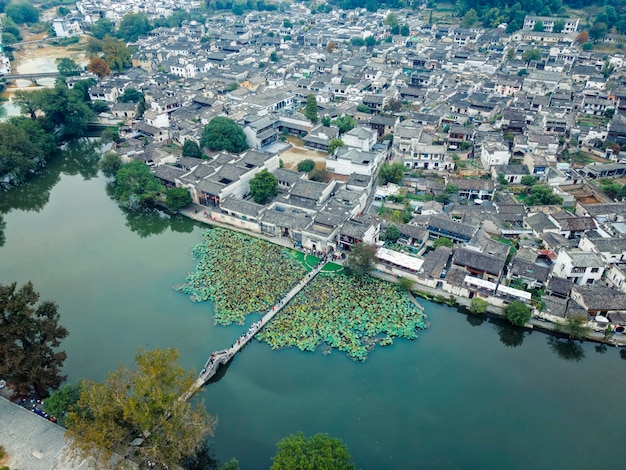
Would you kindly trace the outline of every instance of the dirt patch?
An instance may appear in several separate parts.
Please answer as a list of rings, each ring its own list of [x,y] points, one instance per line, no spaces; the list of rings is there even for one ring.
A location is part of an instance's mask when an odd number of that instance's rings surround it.
[[[326,160],[327,154],[324,152],[317,151],[298,146],[292,146],[292,147],[280,154],[280,158],[283,162],[285,168],[290,169],[297,169],[297,164],[306,159],[310,159],[314,161],[317,169],[326,169]],[[295,143],[289,139],[292,145]],[[293,139],[297,141],[301,139]]]

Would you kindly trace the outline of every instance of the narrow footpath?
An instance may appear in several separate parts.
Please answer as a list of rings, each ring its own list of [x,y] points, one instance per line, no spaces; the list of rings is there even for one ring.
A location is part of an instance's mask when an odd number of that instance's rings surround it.
[[[198,378],[191,387],[190,390],[181,396],[181,400],[187,401],[205,384],[215,375],[219,366],[227,363],[266,325],[324,268],[326,261],[322,261],[295,286],[257,322],[253,323],[251,327],[229,348],[213,352],[207,361]]]

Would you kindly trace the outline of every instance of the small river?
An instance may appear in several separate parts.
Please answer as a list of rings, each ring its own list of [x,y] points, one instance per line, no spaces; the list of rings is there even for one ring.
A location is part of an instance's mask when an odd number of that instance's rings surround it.
[[[277,440],[293,432],[325,432],[344,440],[360,469],[614,469],[623,468],[622,444],[626,438],[622,400],[626,386],[626,365],[615,348],[605,349],[588,344],[570,346],[538,332],[525,333],[501,323],[467,317],[451,308],[424,302],[431,325],[416,341],[399,340],[392,346],[373,351],[367,363],[355,363],[342,354],[303,353],[293,349],[273,351],[266,345],[254,341],[232,363],[221,380],[206,386],[200,394],[209,412],[219,417],[213,448],[222,462],[236,456],[244,470],[269,468]],[[42,297],[59,303],[62,323],[70,331],[62,346],[68,353],[65,370],[70,382],[85,378],[100,380],[121,363],[131,365],[137,348],[174,347],[181,351],[181,364],[198,372],[211,351],[229,346],[243,328],[212,326],[211,304],[197,304],[172,289],[195,266],[189,249],[201,239],[201,228],[182,218],[169,218],[156,213],[141,215],[124,213],[105,193],[106,180],[95,170],[95,160],[75,151],[51,164],[48,170],[23,188],[0,194],[0,211],[4,220],[0,251],[0,283],[32,281]]]

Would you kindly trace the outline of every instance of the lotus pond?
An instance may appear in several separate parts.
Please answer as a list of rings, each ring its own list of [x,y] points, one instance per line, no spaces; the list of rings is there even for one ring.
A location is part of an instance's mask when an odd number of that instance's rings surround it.
[[[258,339],[265,341],[274,349],[295,346],[304,351],[314,351],[319,345],[324,345],[328,351],[332,348],[344,351],[354,360],[366,360],[368,352],[378,343],[382,346],[393,344],[393,337],[416,339],[418,330],[425,327],[425,316],[411,301],[406,293],[393,284],[369,277],[357,278],[340,274],[334,275],[318,276],[296,296],[284,310],[278,315],[257,335]]]
[[[197,262],[196,271],[188,275],[183,285],[175,288],[179,291],[190,295],[192,300],[199,302],[209,300],[215,302],[215,322],[224,325],[235,323],[243,324],[247,314],[266,311],[279,300],[302,278],[307,274],[307,269],[296,257],[293,251],[259,239],[236,232],[219,228],[204,231],[203,242],[193,247],[192,252]]]

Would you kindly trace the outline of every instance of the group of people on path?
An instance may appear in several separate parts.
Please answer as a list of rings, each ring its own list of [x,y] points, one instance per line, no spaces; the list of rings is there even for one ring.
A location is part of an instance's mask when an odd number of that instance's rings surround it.
[[[249,337],[254,335],[262,325],[262,321],[260,320],[251,325],[247,332],[243,333],[241,336],[237,341],[232,347],[233,348],[238,345],[239,345],[243,342]],[[274,309],[274,307],[271,308]]]

